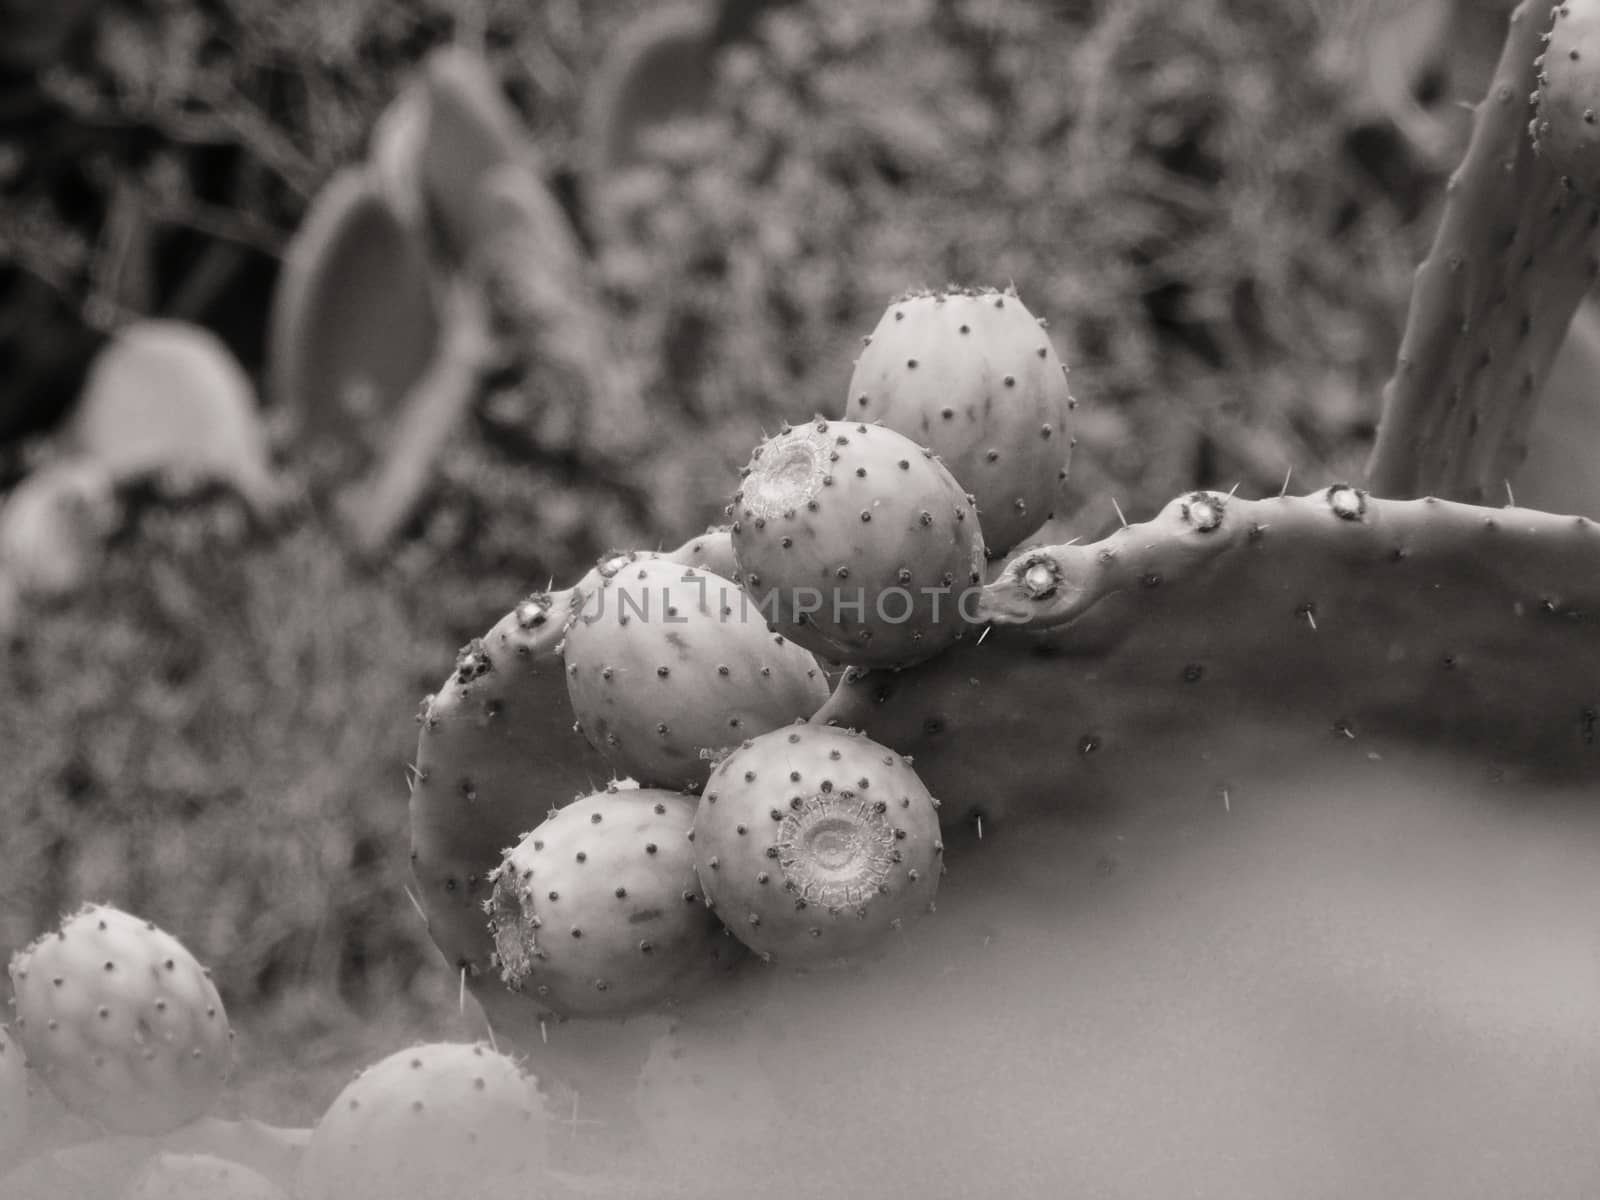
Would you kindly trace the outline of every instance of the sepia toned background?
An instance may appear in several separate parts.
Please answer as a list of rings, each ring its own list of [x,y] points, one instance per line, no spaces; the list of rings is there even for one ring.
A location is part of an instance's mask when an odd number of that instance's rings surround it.
[[[8,954],[84,899],[108,900],[174,931],[211,967],[246,1049],[237,1102],[266,1119],[307,1120],[353,1068],[404,1037],[456,1028],[456,987],[407,898],[406,778],[418,701],[449,672],[456,650],[531,590],[570,580],[605,549],[675,543],[715,520],[761,431],[841,407],[855,349],[896,292],[919,285],[1014,285],[1070,365],[1081,418],[1065,513],[1087,539],[1199,485],[1274,493],[1290,470],[1309,485],[1360,474],[1412,279],[1501,37],[1507,5],[1491,0],[1148,0],[750,4],[685,101],[690,111],[616,153],[626,114],[606,98],[607,57],[650,5],[569,0],[129,0],[37,6],[0,0],[0,23],[27,32],[0,48],[0,492],[72,458],[72,416],[90,382],[161,405],[163,380],[120,376],[99,355],[117,333],[155,316],[210,330],[248,375],[272,444],[273,503],[257,504],[229,480],[119,483],[107,509],[43,515],[0,556],[0,949]],[[340,168],[373,156],[391,108],[430,49],[452,42],[484,57],[518,114],[579,257],[529,244],[500,268],[545,280],[545,307],[532,317],[484,287],[496,323],[492,363],[399,533],[377,553],[358,552],[333,514],[339,472],[298,437],[268,379],[269,325],[282,262],[309,209]],[[567,287],[595,350],[578,368],[541,338]],[[50,588],[23,577],[76,537],[74,521],[95,529]],[[595,418],[596,371],[625,396],[621,431]]]

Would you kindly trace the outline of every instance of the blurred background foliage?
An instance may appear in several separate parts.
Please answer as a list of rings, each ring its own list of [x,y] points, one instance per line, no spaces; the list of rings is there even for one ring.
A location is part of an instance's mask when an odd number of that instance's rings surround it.
[[[273,285],[286,241],[329,174],[366,153],[374,124],[427,49],[451,40],[483,50],[520,114],[583,245],[609,321],[604,336],[648,397],[653,451],[625,478],[595,467],[567,410],[582,397],[548,395],[537,371],[499,372],[459,433],[403,543],[380,565],[357,563],[313,508],[264,529],[223,489],[174,504],[131,496],[102,571],[71,600],[28,611],[0,661],[0,944],[13,949],[82,899],[106,899],[166,925],[213,967],[259,1081],[266,1063],[354,1065],[373,1031],[450,1019],[456,991],[406,898],[405,778],[417,702],[449,670],[456,647],[546,580],[567,581],[605,548],[676,542],[718,517],[735,472],[765,428],[839,408],[858,342],[899,290],[945,282],[1015,286],[1069,363],[1082,418],[1067,507],[1087,539],[1114,521],[1112,498],[1134,520],[1190,486],[1276,491],[1290,468],[1306,487],[1360,474],[1411,281],[1501,37],[1507,3],[1443,0],[1444,33],[1405,22],[1409,0],[899,0],[776,5],[719,58],[704,112],[655,131],[637,168],[596,182],[593,83],[609,42],[647,4],[537,0],[126,0],[46,6],[0,0],[0,24],[36,32],[0,50],[0,488],[45,458],[94,351],[125,321],[159,314],[208,326],[259,376]],[[290,1072],[250,1095],[258,1109],[329,1094],[315,1073]]]

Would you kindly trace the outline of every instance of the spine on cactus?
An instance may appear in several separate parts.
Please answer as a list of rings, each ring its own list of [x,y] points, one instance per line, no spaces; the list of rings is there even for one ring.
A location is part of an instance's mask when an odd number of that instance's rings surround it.
[[[392,207],[375,177],[364,168],[348,167],[335,174],[318,195],[290,245],[273,300],[268,342],[268,388],[274,404],[283,412],[309,454],[327,474],[346,479],[362,470],[370,458],[373,423],[394,412],[432,363],[441,332],[425,251]]]
[[[1246,501],[1201,491],[1173,501],[1151,522],[1124,528],[1098,543],[1023,550],[983,591],[976,608],[992,629],[919,666],[896,672],[852,670],[814,720],[852,727],[913,757],[917,772],[940,799],[946,829],[1056,805],[1083,805],[1150,786],[1193,790],[1226,786],[1230,771],[1261,759],[1265,727],[1275,755],[1324,750],[1364,757],[1421,743],[1464,753],[1504,776],[1600,776],[1600,525],[1586,519],[1433,500],[1381,501],[1352,486],[1337,486],[1309,496]]]
[[[1528,130],[1541,40],[1549,25],[1549,6],[1526,0],[1512,13],[1507,40],[1487,95],[1479,105],[1468,151],[1451,181],[1433,247],[1417,274],[1397,367],[1384,392],[1382,422],[1368,468],[1368,484],[1376,494],[1399,497],[1429,494],[1476,503],[1499,497],[1524,452],[1526,437],[1545,377],[1583,293],[1596,276],[1595,230],[1600,207],[1574,190],[1556,167],[1536,151]]]

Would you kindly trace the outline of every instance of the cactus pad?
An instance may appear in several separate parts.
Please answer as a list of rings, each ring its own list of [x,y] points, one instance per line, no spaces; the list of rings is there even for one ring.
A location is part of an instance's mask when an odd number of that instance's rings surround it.
[[[1451,747],[1501,775],[1600,775],[1600,526],[1586,519],[1433,500],[1389,501],[1340,485],[1308,496],[1246,501],[1203,491],[1173,501],[1153,521],[1120,530],[1099,543],[1022,550],[986,589],[979,610],[993,628],[932,661],[902,672],[851,671],[815,720],[851,726],[914,757],[917,771],[944,802],[945,828],[1033,810],[1071,808],[1150,786],[1194,790],[1223,787],[1235,766],[1306,747],[1335,747],[1359,757],[1416,741]],[[1257,730],[1271,728],[1270,749]]]

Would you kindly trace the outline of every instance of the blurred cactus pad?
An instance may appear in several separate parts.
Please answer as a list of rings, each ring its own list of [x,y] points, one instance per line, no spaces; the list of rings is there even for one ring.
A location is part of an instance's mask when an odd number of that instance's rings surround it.
[[[370,365],[307,346],[273,365],[268,335],[311,337],[272,309],[281,286],[306,287],[295,240],[333,189],[359,189],[396,245],[419,217],[405,202],[413,126],[391,112],[438,48],[481,57],[563,222],[546,255],[523,236],[490,265],[417,234],[433,270],[485,275],[493,346],[402,530],[385,552],[357,561],[324,505],[292,504],[264,523],[226,482],[172,500],[123,490],[101,562],[68,599],[22,600],[0,658],[0,943],[14,951],[84,899],[114,904],[176,930],[214,975],[245,1052],[241,1086],[262,1117],[301,1118],[327,1104],[391,1029],[436,1033],[454,1018],[457,988],[406,898],[407,780],[418,700],[449,673],[457,650],[534,590],[570,582],[607,549],[675,546],[717,519],[751,448],[782,424],[841,409],[859,348],[893,297],[915,286],[1014,285],[1071,371],[1078,443],[1056,515],[1087,542],[1193,488],[1275,496],[1291,470],[1305,489],[1363,474],[1403,327],[1413,276],[1438,223],[1447,167],[1460,159],[1504,33],[1507,4],[1460,0],[1447,45],[1422,45],[1399,65],[1401,94],[1426,110],[1447,152],[1418,146],[1349,62],[1386,35],[1379,2],[1007,0],[757,5],[704,61],[706,85],[682,89],[636,138],[613,127],[641,106],[625,88],[610,119],[593,92],[652,5],[571,0],[230,0],[128,4],[70,6],[0,54],[0,489],[55,459],[95,356],[136,321],[189,322],[238,359],[263,408],[275,489],[327,468],[295,434],[339,415],[291,408],[364,379],[381,392],[410,387],[448,288],[363,245],[350,249],[350,291],[311,311],[360,335],[344,352],[386,356]],[[388,270],[412,290],[367,307],[355,283]],[[286,401],[270,384],[286,370],[329,372]],[[539,276],[533,308],[515,302],[518,276]],[[372,317],[399,310],[398,343]],[[586,314],[573,338],[550,315]]]

